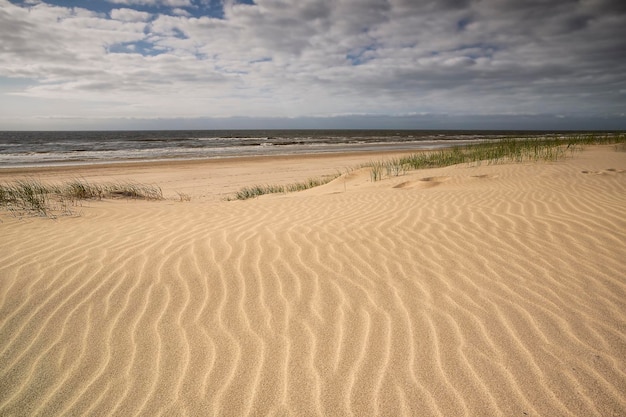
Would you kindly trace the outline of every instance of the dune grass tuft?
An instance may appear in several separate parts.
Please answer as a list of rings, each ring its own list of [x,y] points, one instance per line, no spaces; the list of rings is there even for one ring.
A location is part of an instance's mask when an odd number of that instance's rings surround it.
[[[0,205],[7,208],[12,211],[19,209],[37,215],[47,215],[49,205],[48,190],[46,187],[36,180],[25,179],[16,181],[12,184],[4,185],[0,185]]]
[[[441,167],[464,163],[484,163],[493,164],[511,162],[542,161],[557,161],[583,149],[583,145],[626,143],[626,134],[590,134],[588,135],[575,135],[558,138],[504,139],[465,146],[466,147],[456,147],[430,152],[417,153],[387,161],[376,161],[367,165],[370,169],[370,176],[373,182],[383,179],[385,172],[387,177],[398,176],[410,170]]]
[[[187,202],[191,201],[192,197],[190,194],[178,191],[176,191],[177,196],[178,195],[180,203],[181,202]]]
[[[156,200],[162,200],[163,197],[161,188],[155,185],[130,182],[124,182],[120,183],[115,183],[104,185],[105,197],[110,198],[120,197],[133,199]]]
[[[256,185],[244,187],[238,191],[232,196],[227,197],[226,200],[245,200],[258,197],[262,195],[268,194],[285,193],[301,191],[319,186],[327,183],[340,176],[338,172],[337,174],[325,176],[321,178],[309,178],[308,180],[285,185]]]
[[[46,184],[34,179],[22,179],[12,183],[0,184],[0,207],[5,209],[18,216],[31,215],[49,216],[53,217],[60,213],[65,214],[74,214],[68,207],[84,200],[111,198],[127,198],[151,200],[159,200],[163,199],[162,191],[158,186],[131,182],[127,182],[100,184],[90,184],[85,181],[77,179],[60,184]]]

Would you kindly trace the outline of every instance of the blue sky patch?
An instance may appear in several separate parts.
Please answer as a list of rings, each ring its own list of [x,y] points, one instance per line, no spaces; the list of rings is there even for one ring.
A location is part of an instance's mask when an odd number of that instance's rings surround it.
[[[464,31],[469,24],[472,23],[472,19],[468,17],[466,17],[459,20],[458,20],[456,25],[457,27],[457,31],[461,32]]]
[[[157,14],[173,14],[175,9],[182,9],[190,15],[194,17],[208,17],[224,19],[224,12],[221,0],[209,0],[208,2],[195,0],[190,0],[188,5],[169,6],[164,0],[113,0],[109,1],[101,0],[82,1],[78,0],[47,0],[47,4],[70,8],[81,8],[100,13],[109,14],[111,10],[116,9],[125,8]],[[9,0],[14,4],[24,7],[31,7],[33,5],[23,0]],[[255,4],[250,0],[240,1],[240,3]]]
[[[363,64],[374,59],[373,54],[368,53],[376,50],[376,45],[368,45],[368,46],[346,54],[346,59],[354,66],[362,65]]]
[[[139,41],[135,42],[128,42],[111,45],[106,49],[110,53],[121,53],[136,54],[140,54],[144,56],[156,56],[161,54],[167,52],[167,49],[161,48],[155,48],[153,43],[146,41]]]
[[[272,58],[270,57],[265,57],[263,58],[262,58],[250,61],[250,64],[262,63],[267,62],[272,62]]]
[[[472,44],[462,45],[452,51],[459,51],[464,53],[464,55],[470,58],[475,59],[483,57],[492,57],[495,52],[500,48],[492,44],[482,43],[475,43],[477,44]]]

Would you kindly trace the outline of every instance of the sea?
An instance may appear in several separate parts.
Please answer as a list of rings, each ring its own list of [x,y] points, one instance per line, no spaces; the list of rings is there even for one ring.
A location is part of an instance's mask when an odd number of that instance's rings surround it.
[[[515,131],[469,131],[387,130],[168,130],[149,131],[0,131],[0,169],[12,168],[156,161],[169,160],[187,160],[229,158],[248,156],[313,154],[351,152],[370,152],[438,149],[504,138],[518,138],[556,136],[565,135],[561,132]]]

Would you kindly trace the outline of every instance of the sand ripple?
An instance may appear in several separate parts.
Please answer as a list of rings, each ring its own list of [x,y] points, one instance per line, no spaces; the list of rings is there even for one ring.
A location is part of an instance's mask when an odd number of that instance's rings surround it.
[[[241,202],[187,203],[106,202],[85,210],[82,217],[52,221],[7,219],[0,228],[0,416],[96,415],[195,416],[291,415],[350,416],[464,416],[490,415],[597,416],[626,415],[626,216],[626,162],[622,153],[599,151],[556,164],[440,168],[372,184],[351,173],[358,185],[339,183],[302,193]]]

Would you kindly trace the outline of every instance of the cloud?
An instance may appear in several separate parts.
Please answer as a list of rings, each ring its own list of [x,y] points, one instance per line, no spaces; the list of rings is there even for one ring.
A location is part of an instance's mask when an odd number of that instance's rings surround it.
[[[121,4],[129,6],[149,6],[156,7],[160,6],[173,7],[191,7],[192,5],[191,0],[105,0],[114,4]]]
[[[224,0],[222,16],[201,12],[214,4],[176,0],[108,0],[113,4],[124,4],[106,14],[85,9],[55,6],[45,3],[24,7],[0,0],[0,77],[34,79],[10,94],[34,100],[59,101],[69,113],[88,116],[94,111],[109,115],[201,117],[251,115],[262,117],[295,117],[361,113],[387,115],[414,113],[469,115],[526,114],[598,115],[621,113],[626,106],[626,60],[622,57],[626,46],[625,8],[623,2],[603,0],[510,2],[503,0],[410,1],[406,0],[256,0],[254,5]],[[156,14],[134,9],[138,6],[171,7]]]
[[[110,15],[112,19],[127,22],[144,22],[149,20],[153,16],[149,13],[126,8],[120,8],[111,10]]]
[[[175,8],[171,10],[171,12],[173,15],[180,16],[191,17],[192,15],[191,13],[184,9],[180,8]]]

